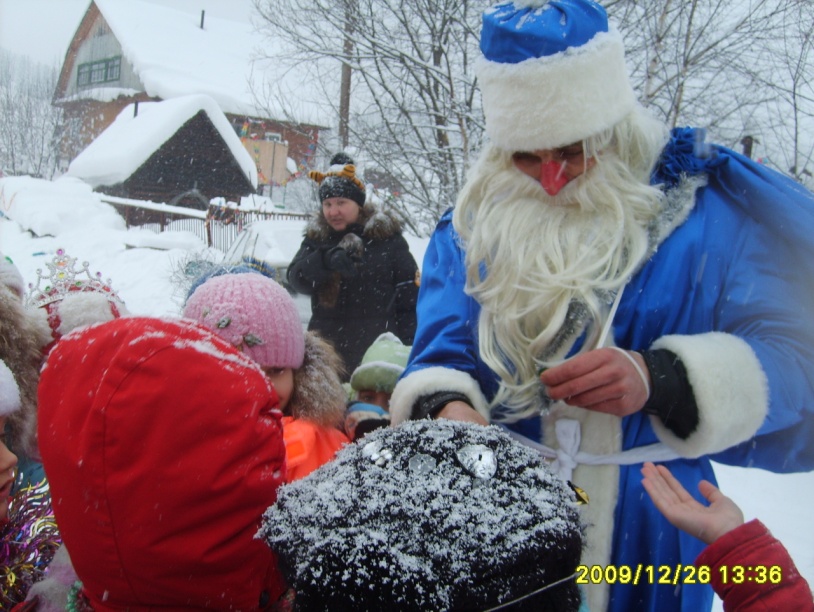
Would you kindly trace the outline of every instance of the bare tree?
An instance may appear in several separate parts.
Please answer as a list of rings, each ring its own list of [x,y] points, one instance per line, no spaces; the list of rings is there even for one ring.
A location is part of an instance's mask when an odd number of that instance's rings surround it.
[[[810,187],[814,187],[814,64],[812,60],[814,48],[814,3],[797,1],[789,4],[782,36],[775,41],[776,51],[766,64],[763,88],[772,90],[775,95],[765,106],[763,115],[767,118],[761,125],[761,137],[767,152],[765,162],[790,175]]]
[[[0,50],[0,169],[4,174],[15,175],[25,174],[50,179],[56,173],[58,154],[56,137],[62,118],[61,110],[52,106],[51,101],[57,77],[56,69],[45,68],[28,60]]]
[[[398,197],[388,199],[405,223],[418,233],[429,231],[443,210],[452,203],[462,181],[472,151],[480,147],[482,121],[471,63],[477,56],[480,15],[490,2],[461,2],[457,0],[417,0],[408,3],[395,0],[346,0],[338,3],[325,0],[258,0],[257,5],[265,28],[278,50],[280,39],[288,42],[288,52],[277,56],[297,66],[309,63],[317,78],[336,80],[340,65],[354,71],[348,127],[349,142],[369,159],[368,163]],[[314,14],[314,19],[279,19],[279,15]],[[352,44],[348,44],[347,32],[352,32]]]
[[[333,123],[339,115],[338,76],[342,65],[353,72],[347,127],[350,143],[391,179],[391,191],[400,191],[395,205],[407,224],[424,233],[454,200],[474,151],[480,148],[483,135],[482,111],[472,64],[476,57],[482,11],[492,3],[454,0],[333,0],[255,0],[265,28],[275,43],[275,59],[317,79],[330,103]],[[812,68],[810,58],[813,3],[809,0],[604,0],[604,5],[624,36],[632,81],[641,102],[671,126],[690,125],[708,128],[710,139],[737,149],[744,136],[753,136],[762,151],[771,151],[779,169],[803,180],[811,170],[812,137]],[[304,19],[280,18],[292,14],[310,15]],[[280,55],[278,42],[284,41],[288,52]]]
[[[610,15],[623,32],[634,85],[642,102],[671,126],[692,125],[708,128],[714,140],[735,148],[745,136],[754,137],[764,151],[785,152],[776,168],[800,179],[802,175],[789,169],[805,168],[799,161],[807,149],[809,162],[813,138],[804,145],[798,140],[805,131],[800,120],[810,119],[812,88],[810,53],[813,4],[806,0],[752,0],[748,3],[724,0],[615,0],[605,3]],[[807,133],[811,134],[812,124],[808,123]]]

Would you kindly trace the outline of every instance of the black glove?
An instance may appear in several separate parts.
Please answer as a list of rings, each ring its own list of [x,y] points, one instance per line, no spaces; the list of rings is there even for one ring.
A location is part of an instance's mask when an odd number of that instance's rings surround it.
[[[330,249],[326,252],[324,260],[326,267],[331,270],[339,272],[341,276],[348,278],[356,276],[358,272],[356,264],[361,263],[363,259],[364,249],[364,244],[361,238],[353,233],[349,233],[343,237],[337,246]]]
[[[326,267],[331,270],[338,272],[343,277],[354,277],[358,273],[355,266],[354,261],[347,251],[338,246],[330,249],[324,254],[324,262]]]

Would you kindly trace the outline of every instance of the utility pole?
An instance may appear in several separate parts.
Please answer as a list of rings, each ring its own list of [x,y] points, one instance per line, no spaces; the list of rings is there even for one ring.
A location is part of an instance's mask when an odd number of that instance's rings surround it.
[[[342,149],[347,148],[349,141],[349,122],[351,82],[352,70],[350,62],[354,44],[353,36],[355,31],[356,7],[356,0],[345,0],[344,7],[345,16],[344,31],[343,60],[341,75],[339,117],[339,136]]]

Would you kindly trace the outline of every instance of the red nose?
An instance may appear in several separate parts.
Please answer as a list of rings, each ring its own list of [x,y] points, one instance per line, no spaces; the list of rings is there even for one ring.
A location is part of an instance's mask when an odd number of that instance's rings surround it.
[[[540,183],[547,193],[552,196],[556,195],[570,180],[564,173],[565,167],[565,162],[548,161],[541,164],[540,179]]]

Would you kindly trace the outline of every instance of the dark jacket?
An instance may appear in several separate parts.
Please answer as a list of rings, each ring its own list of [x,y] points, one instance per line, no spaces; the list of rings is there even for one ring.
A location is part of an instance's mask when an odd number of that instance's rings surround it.
[[[334,345],[342,357],[348,375],[356,368],[366,350],[381,333],[389,331],[397,335],[404,344],[412,344],[416,323],[415,307],[418,290],[418,267],[401,232],[401,225],[395,218],[368,203],[362,210],[359,222],[340,232],[332,230],[320,211],[307,225],[303,242],[288,270],[288,283],[297,291],[311,296],[312,312],[309,329],[317,331]],[[340,252],[346,266],[337,265],[336,247],[343,248],[348,256]],[[352,267],[348,267],[348,258],[353,260]]]

